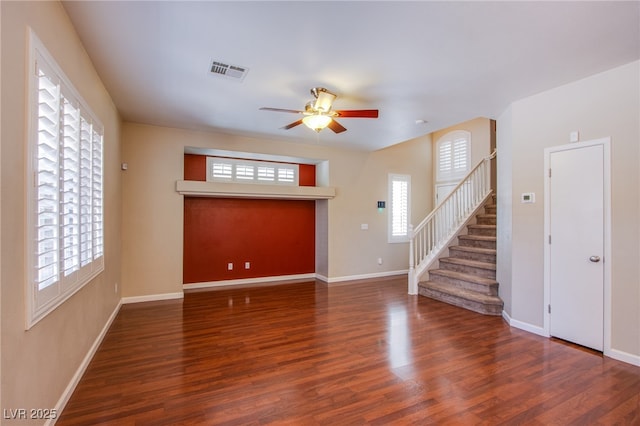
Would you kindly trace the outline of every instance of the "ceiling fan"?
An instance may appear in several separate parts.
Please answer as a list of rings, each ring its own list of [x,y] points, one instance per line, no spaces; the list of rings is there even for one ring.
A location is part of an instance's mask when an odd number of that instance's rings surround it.
[[[287,109],[263,107],[259,109],[269,111],[295,113],[304,115],[304,117],[283,127],[286,131],[303,123],[314,131],[319,132],[326,127],[329,127],[333,132],[338,133],[348,130],[334,119],[337,117],[350,118],[378,118],[378,109],[356,110],[333,110],[332,105],[337,95],[324,88],[320,87],[316,87],[309,90],[315,99],[306,104],[304,111]]]

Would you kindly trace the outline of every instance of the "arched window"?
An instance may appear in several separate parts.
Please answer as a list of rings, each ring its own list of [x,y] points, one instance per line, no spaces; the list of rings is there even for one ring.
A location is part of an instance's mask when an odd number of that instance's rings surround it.
[[[450,181],[457,180],[465,176],[470,169],[471,153],[471,133],[463,130],[458,130],[447,133],[438,140],[436,146],[437,174],[436,181]]]

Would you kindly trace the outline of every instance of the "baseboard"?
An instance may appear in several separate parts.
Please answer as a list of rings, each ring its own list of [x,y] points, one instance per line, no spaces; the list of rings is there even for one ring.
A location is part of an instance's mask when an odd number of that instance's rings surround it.
[[[261,284],[279,282],[277,283],[286,282],[290,282],[308,280],[313,280],[317,277],[315,273],[309,273],[305,274],[299,274],[279,276],[259,277],[255,278],[241,279],[224,280],[208,282],[183,284],[183,288],[186,290],[212,288],[219,287],[236,286],[252,284]]]
[[[512,319],[505,310],[501,313],[503,318],[510,326],[544,337],[550,337],[548,333],[546,333],[543,327],[540,327]],[[614,349],[605,351],[604,355],[610,358],[636,366],[640,366],[640,355],[636,355]]]
[[[62,412],[94,356],[103,340],[105,336],[116,317],[123,303],[119,302],[105,324],[76,371],[72,377],[69,383],[55,406],[56,411],[59,415]],[[55,425],[57,419],[50,419],[45,422],[45,426],[50,426]]]
[[[328,284],[355,281],[367,280],[383,278],[396,277],[404,275],[405,276],[408,274],[409,270],[402,270],[398,271],[392,271],[376,273],[365,274],[353,275],[338,277],[326,278],[328,277],[317,277],[320,279],[328,283]]]
[[[209,282],[183,284],[184,290],[190,290],[222,287],[277,283],[297,282],[316,279],[329,284],[335,283],[358,282],[356,281],[396,277],[408,274],[408,270],[403,270],[399,271],[391,271],[379,273],[364,274],[330,278],[323,275],[314,273],[291,275],[263,277],[244,279],[224,280]],[[123,298],[123,303],[135,303],[133,302],[126,302]],[[153,301],[159,299],[149,299]]]
[[[605,355],[613,359],[620,361],[640,367],[640,355],[636,355],[632,354],[622,351],[614,349],[610,349],[612,350],[606,352]]]
[[[502,310],[502,316],[504,320],[511,326],[543,337],[549,337],[544,328],[520,321],[511,318],[506,311]]]
[[[120,300],[122,304],[128,304],[145,302],[154,301],[168,300],[175,299],[180,299],[184,298],[184,292],[176,292],[174,293],[166,293],[149,295],[137,296],[124,297]]]

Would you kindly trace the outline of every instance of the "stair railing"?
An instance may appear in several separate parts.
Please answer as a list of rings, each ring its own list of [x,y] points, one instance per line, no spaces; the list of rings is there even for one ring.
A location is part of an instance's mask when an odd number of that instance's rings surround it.
[[[474,212],[487,198],[492,193],[490,176],[491,166],[491,160],[496,157],[496,150],[491,154],[480,161],[435,208],[430,214],[415,227],[409,225],[410,248],[409,269],[409,294],[417,294],[419,278],[447,245],[450,239],[455,236]]]

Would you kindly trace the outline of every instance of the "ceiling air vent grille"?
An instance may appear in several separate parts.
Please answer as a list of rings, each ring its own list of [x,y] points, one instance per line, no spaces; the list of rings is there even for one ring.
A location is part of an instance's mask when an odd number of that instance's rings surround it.
[[[248,68],[235,65],[228,64],[218,61],[211,61],[210,71],[212,74],[240,81],[242,81],[245,77],[248,72]]]

